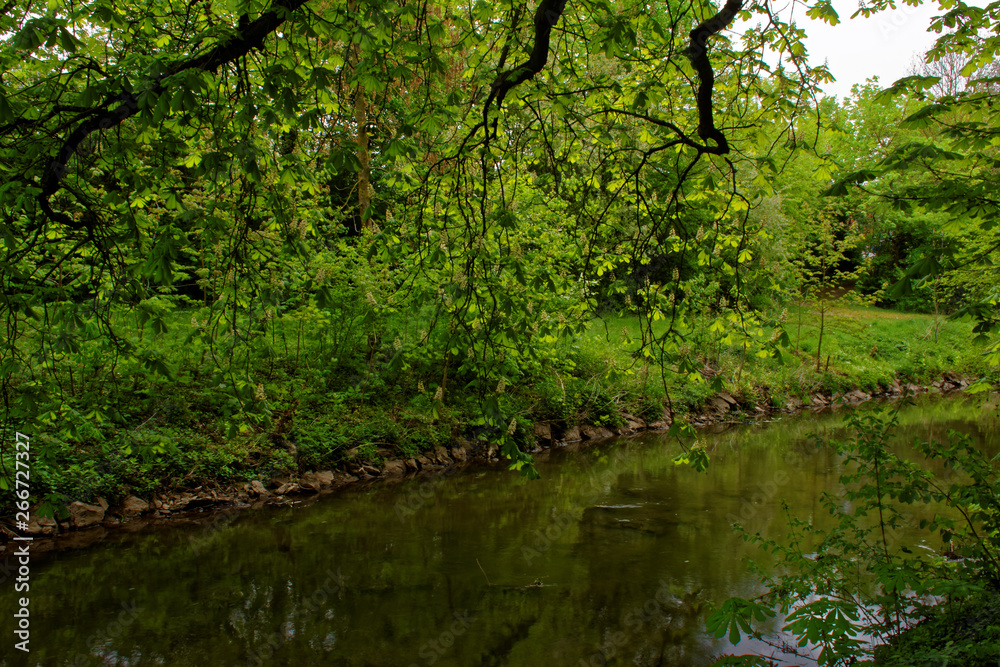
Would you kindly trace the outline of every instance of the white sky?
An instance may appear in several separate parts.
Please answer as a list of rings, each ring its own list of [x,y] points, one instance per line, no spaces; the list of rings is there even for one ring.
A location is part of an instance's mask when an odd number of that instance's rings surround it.
[[[824,86],[824,93],[842,98],[850,94],[851,87],[877,75],[880,85],[885,88],[898,79],[908,75],[915,60],[922,60],[923,55],[939,35],[928,31],[932,17],[944,14],[935,0],[923,0],[923,4],[913,7],[904,4],[903,0],[896,0],[897,9],[878,13],[868,18],[861,16],[849,18],[859,7],[859,0],[831,0],[841,22],[835,26],[807,17],[807,4],[814,4],[814,0],[775,0],[774,6],[783,20],[793,19],[806,33],[805,43],[808,50],[810,63],[819,65],[826,61],[831,72],[837,80]],[[970,5],[983,6],[990,0],[965,0]],[[759,23],[759,17],[755,16],[751,23]],[[740,27],[738,23],[734,28],[739,33]]]
[[[923,54],[934,42],[938,34],[927,31],[932,18],[944,13],[935,2],[926,2],[916,7],[908,6],[897,0],[897,9],[879,13],[867,18],[861,15],[853,19],[849,18],[858,7],[858,0],[833,0],[833,5],[842,22],[835,26],[806,17],[806,8],[800,4],[781,13],[786,18],[791,10],[798,24],[805,29],[807,36],[806,42],[810,63],[818,65],[826,61],[837,82],[824,85],[824,92],[842,98],[850,94],[851,87],[877,74],[881,86],[885,88],[898,79],[908,75],[915,60],[922,59]],[[970,4],[981,4],[973,0]]]

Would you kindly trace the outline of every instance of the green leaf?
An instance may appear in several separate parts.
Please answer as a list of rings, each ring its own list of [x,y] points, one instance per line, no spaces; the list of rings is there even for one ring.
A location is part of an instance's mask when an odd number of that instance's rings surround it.
[[[61,27],[59,34],[59,43],[62,49],[69,53],[75,53],[79,47],[84,44],[74,36],[64,27]]]
[[[965,391],[970,394],[975,394],[993,391],[992,385],[984,379],[980,379],[970,385]]]
[[[909,92],[921,92],[930,89],[940,81],[942,77],[932,76],[915,75],[904,77],[896,81],[893,85],[883,90],[875,99],[880,100],[886,99]]]
[[[921,127],[927,127],[931,125],[933,117],[939,114],[949,110],[950,106],[943,104],[930,104],[920,109],[920,110],[901,121],[901,125],[906,126]]]
[[[849,191],[847,186],[852,185],[860,185],[872,180],[878,178],[879,174],[871,169],[863,169],[848,174],[841,178],[828,189],[821,193],[821,196],[843,196],[847,195]]]
[[[10,123],[14,121],[16,117],[9,104],[6,97],[0,91],[0,123]]]
[[[807,10],[807,14],[810,18],[823,21],[832,26],[836,25],[840,22],[839,15],[828,0],[825,0],[814,5]]]

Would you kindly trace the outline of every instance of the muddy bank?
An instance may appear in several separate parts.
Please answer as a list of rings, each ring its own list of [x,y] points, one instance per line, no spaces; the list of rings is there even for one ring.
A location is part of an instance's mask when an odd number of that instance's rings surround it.
[[[144,499],[131,495],[115,506],[100,498],[94,503],[73,502],[68,505],[66,516],[58,519],[38,516],[34,511],[26,530],[15,531],[13,525],[3,525],[0,541],[6,542],[18,534],[33,536],[32,551],[37,552],[88,547],[120,532],[137,532],[168,524],[188,523],[204,526],[208,531],[232,521],[244,511],[277,504],[309,504],[319,497],[350,487],[361,487],[377,483],[390,483],[422,475],[437,475],[469,466],[502,466],[495,450],[489,443],[459,438],[448,448],[440,447],[409,459],[386,458],[389,450],[379,451],[384,462],[377,467],[366,462],[348,463],[338,470],[311,471],[297,476],[287,475],[225,487],[199,487]],[[740,399],[726,392],[714,395],[686,417],[686,421],[697,427],[762,420],[777,414],[793,414],[808,410],[823,410],[858,405],[874,399],[896,399],[928,392],[943,394],[964,391],[972,380],[952,373],[945,373],[940,379],[927,386],[896,382],[879,392],[869,393],[857,389],[835,394],[815,393],[804,400],[796,398],[776,407],[768,397],[752,400]],[[670,417],[650,422],[629,414],[622,414],[619,426],[569,425],[552,420],[534,424],[535,445],[533,453],[568,444],[630,435],[670,427]],[[13,547],[9,543],[0,546],[0,553]]]

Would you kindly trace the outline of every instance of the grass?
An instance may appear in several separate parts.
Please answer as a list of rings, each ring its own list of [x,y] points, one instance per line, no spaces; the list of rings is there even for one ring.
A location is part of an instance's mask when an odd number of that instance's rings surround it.
[[[820,369],[816,371],[816,349],[819,338],[819,311],[804,308],[800,332],[793,318],[784,324],[792,345],[782,348],[782,359],[744,355],[740,349],[722,347],[711,339],[692,342],[690,356],[723,379],[726,390],[745,403],[767,402],[780,407],[791,397],[804,399],[818,392],[831,394],[857,388],[869,392],[889,388],[895,380],[927,385],[949,371],[977,377],[993,373],[984,362],[985,343],[974,341],[973,323],[970,319],[951,321],[924,315],[894,312],[871,307],[837,306],[825,312]],[[647,394],[661,399],[663,395],[658,374],[636,365],[631,353],[639,345],[621,346],[623,327],[634,341],[640,337],[637,320],[607,317],[593,323],[575,346],[580,357],[600,362],[611,371],[617,393],[624,391],[634,400]],[[674,408],[690,409],[715,393],[709,383],[691,383],[691,376],[671,374],[667,378],[667,391],[678,400]],[[774,331],[765,328],[765,337]]]
[[[928,382],[946,371],[978,375],[986,372],[982,357],[986,345],[974,341],[973,322],[969,319],[950,321],[930,315],[906,314],[873,308],[840,306],[827,311],[823,343],[819,362],[825,372],[829,359],[829,370],[863,389],[872,389],[879,385],[884,386],[895,377],[916,382]],[[797,351],[804,363],[814,359],[818,338],[818,317],[814,311],[810,311],[804,324],[802,335]]]
[[[409,458],[462,438],[488,440],[497,436],[481,420],[481,401],[452,352],[435,359],[417,342],[424,324],[413,320],[372,323],[360,312],[297,314],[218,334],[214,348],[205,344],[201,311],[180,310],[161,313],[162,325],[140,327],[123,318],[125,336],[145,352],[115,365],[106,340],[81,336],[76,350],[59,352],[39,335],[24,337],[25,355],[53,355],[55,361],[15,380],[18,401],[35,411],[12,426],[39,436],[32,487],[57,502],[142,495],[203,485],[214,486],[400,457]],[[533,446],[532,423],[545,420],[568,426],[586,424],[617,426],[627,413],[652,421],[662,419],[669,405],[677,417],[700,407],[718,388],[690,369],[701,369],[743,403],[783,406],[788,399],[857,388],[869,391],[888,386],[897,378],[926,385],[946,371],[978,376],[992,372],[983,365],[982,346],[973,342],[972,322],[839,305],[826,312],[820,371],[814,365],[820,317],[810,308],[784,325],[791,341],[778,358],[761,358],[721,343],[723,333],[696,329],[664,359],[668,369],[686,363],[688,371],[662,373],[639,353],[639,320],[610,316],[593,320],[582,334],[537,347],[538,362],[509,368],[510,380],[499,399],[521,447]],[[407,345],[409,362],[399,365],[396,350]],[[434,395],[446,383],[442,401]]]

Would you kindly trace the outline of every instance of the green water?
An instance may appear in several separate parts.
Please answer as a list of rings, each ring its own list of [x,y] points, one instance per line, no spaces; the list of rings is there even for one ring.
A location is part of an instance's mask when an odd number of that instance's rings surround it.
[[[206,516],[202,521],[138,534],[118,533],[91,549],[36,555],[32,561],[30,654],[14,650],[12,613],[18,596],[9,577],[0,595],[5,620],[1,665],[276,665],[410,666],[531,665],[706,665],[729,646],[702,633],[707,607],[734,594],[751,595],[758,590],[740,557],[756,551],[731,532],[728,524],[737,517],[752,531],[783,535],[782,499],[802,517],[823,515],[819,492],[833,489],[840,471],[837,457],[809,442],[812,431],[835,436],[844,416],[826,414],[703,433],[713,459],[707,474],[672,463],[678,446],[658,434],[557,450],[538,456],[542,481],[531,482],[501,468],[475,468],[341,492],[287,507]],[[903,439],[935,437],[954,427],[990,444],[998,443],[997,411],[965,399],[920,403],[901,412]]]

